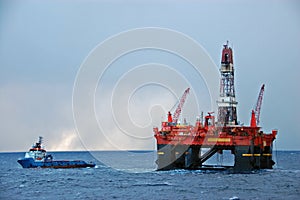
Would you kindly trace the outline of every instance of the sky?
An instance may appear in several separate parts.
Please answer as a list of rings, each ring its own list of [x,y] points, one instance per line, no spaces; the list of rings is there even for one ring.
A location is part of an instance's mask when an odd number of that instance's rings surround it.
[[[104,138],[91,128],[89,133],[81,132],[74,116],[73,94],[74,86],[82,65],[96,48],[109,38],[129,30],[153,27],[171,30],[184,34],[200,44],[215,64],[216,70],[220,65],[221,47],[228,39],[234,51],[235,81],[236,96],[238,103],[238,120],[247,125],[250,120],[250,113],[256,102],[260,87],[264,82],[266,86],[262,106],[260,123],[263,130],[269,133],[273,129],[278,129],[278,135],[274,147],[279,150],[300,150],[299,116],[300,110],[299,73],[300,37],[300,2],[295,0],[243,1],[178,1],[152,1],[86,0],[47,0],[43,1],[31,0],[0,0],[0,152],[26,151],[41,134],[44,138],[46,150],[53,151],[131,149],[155,149],[155,141],[152,135],[152,126],[159,126],[167,111],[171,109],[183,92],[187,85],[192,85],[193,89],[187,100],[183,114],[192,124],[201,110],[209,112],[209,95],[203,78],[197,77],[187,62],[168,52],[146,49],[124,55],[111,64],[95,90],[95,115],[98,121],[104,120]],[[170,85],[177,85],[173,93],[167,88],[155,83],[148,85],[132,85],[142,78],[154,82],[165,78]],[[130,135],[130,128],[125,125],[130,122],[141,129],[140,135]],[[142,66],[152,63],[150,72]],[[116,115],[107,114],[112,106]],[[130,136],[120,137],[120,129],[127,129],[121,133]],[[127,109],[129,118],[124,114],[123,107]],[[138,66],[140,71],[131,70]],[[116,98],[109,102],[111,96]],[[120,82],[123,88],[117,87]]]

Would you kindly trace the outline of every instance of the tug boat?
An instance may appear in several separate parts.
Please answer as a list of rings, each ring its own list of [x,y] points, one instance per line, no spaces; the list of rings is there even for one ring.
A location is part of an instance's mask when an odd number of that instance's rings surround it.
[[[53,156],[51,154],[47,154],[46,150],[42,148],[42,137],[39,137],[39,141],[34,144],[29,150],[29,151],[25,153],[25,157],[17,160],[19,161],[16,161],[24,168],[80,168],[95,167],[95,164],[91,162],[89,163],[86,162],[82,160],[74,160],[70,161],[66,160],[53,160]]]

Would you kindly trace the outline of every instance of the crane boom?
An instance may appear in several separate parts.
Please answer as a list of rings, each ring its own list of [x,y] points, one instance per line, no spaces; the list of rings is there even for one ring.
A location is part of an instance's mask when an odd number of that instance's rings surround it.
[[[187,95],[189,92],[190,88],[187,88],[184,92],[182,96],[175,112],[174,113],[173,118],[173,122],[176,123],[177,123],[179,117],[181,113],[181,111],[185,102]]]
[[[264,83],[261,87],[260,91],[256,105],[255,110],[256,124],[259,125],[260,119],[260,113],[262,102],[264,91],[265,84],[264,86]]]

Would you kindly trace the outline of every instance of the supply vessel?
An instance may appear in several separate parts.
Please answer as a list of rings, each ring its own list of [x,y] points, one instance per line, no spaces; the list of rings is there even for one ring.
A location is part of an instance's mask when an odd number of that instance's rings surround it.
[[[218,108],[216,120],[213,112],[209,112],[206,117],[197,118],[194,126],[186,123],[180,124],[178,121],[180,114],[190,89],[187,88],[179,101],[177,108],[173,115],[169,111],[167,121],[162,122],[160,130],[157,126],[153,129],[157,144],[157,170],[184,169],[211,169],[232,170],[235,172],[243,172],[261,169],[271,169],[275,163],[272,158],[272,146],[277,134],[277,130],[272,130],[271,133],[264,133],[259,125],[260,112],[265,86],[262,85],[255,108],[252,110],[251,115],[250,125],[246,126],[238,122],[237,117],[237,102],[235,97],[234,78],[233,51],[227,41],[222,50],[220,73],[221,73],[220,84],[220,94],[217,102]],[[234,156],[234,163],[232,166],[215,165],[206,165],[205,162],[217,153],[221,154],[228,149]]]
[[[42,147],[42,137],[39,137],[39,141],[34,144],[29,150],[29,151],[25,153],[25,157],[17,160],[19,161],[16,161],[24,168],[78,168],[95,167],[95,163],[86,163],[85,161],[81,160],[71,160],[73,161],[65,160],[53,160],[53,156],[51,154],[47,154],[46,150]]]

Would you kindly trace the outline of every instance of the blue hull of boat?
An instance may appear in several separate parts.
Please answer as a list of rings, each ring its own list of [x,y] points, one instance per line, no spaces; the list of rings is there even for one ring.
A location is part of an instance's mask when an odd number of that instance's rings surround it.
[[[81,160],[65,161],[64,160],[58,161],[51,161],[37,162],[32,158],[23,158],[16,161],[24,168],[82,168],[91,167],[95,167],[95,164],[93,163],[86,163],[86,162]]]

